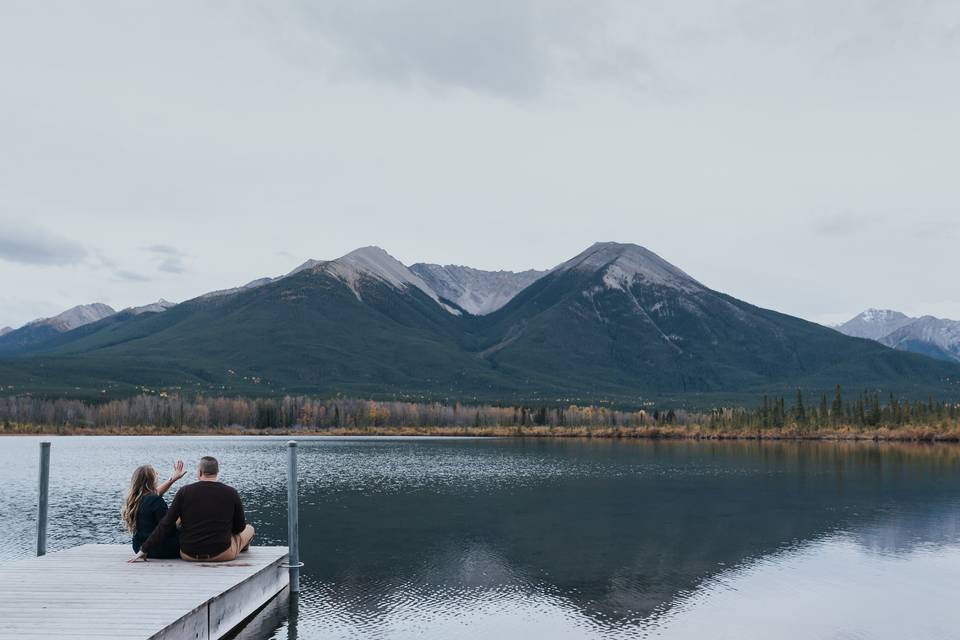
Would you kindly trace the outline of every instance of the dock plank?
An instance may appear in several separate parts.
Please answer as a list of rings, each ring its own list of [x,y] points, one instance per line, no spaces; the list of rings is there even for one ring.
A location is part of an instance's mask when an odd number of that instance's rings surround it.
[[[151,560],[145,563],[127,564],[132,552],[127,545],[83,545],[37,558],[19,560],[0,567],[0,640],[34,637],[86,640],[93,637],[139,640],[164,640],[175,639],[218,640],[288,586],[288,571],[281,566],[287,559],[287,547],[253,547],[230,563],[191,563],[178,560]]]

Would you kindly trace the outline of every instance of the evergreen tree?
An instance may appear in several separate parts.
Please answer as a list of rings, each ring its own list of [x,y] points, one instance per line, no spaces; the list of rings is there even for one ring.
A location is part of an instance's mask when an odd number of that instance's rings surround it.
[[[873,397],[873,402],[871,411],[870,422],[871,426],[877,426],[881,423],[882,415],[881,407],[879,399],[879,395],[875,393]]]
[[[536,425],[541,426],[545,425],[547,421],[547,412],[546,407],[540,407],[536,412],[534,420]]]
[[[835,425],[839,424],[843,417],[844,407],[842,399],[841,387],[838,383],[835,388],[835,393],[831,409],[831,415],[832,423]]]
[[[803,426],[806,421],[806,411],[804,406],[802,390],[798,387],[797,391],[794,412],[794,419],[797,424]]]

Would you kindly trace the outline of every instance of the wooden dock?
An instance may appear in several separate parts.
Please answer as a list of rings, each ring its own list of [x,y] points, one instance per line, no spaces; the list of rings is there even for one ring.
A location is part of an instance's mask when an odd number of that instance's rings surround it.
[[[254,547],[229,563],[193,563],[176,560],[153,560],[131,564],[125,562],[134,554],[128,545],[84,545],[44,556],[16,561],[0,567],[0,640],[52,638],[84,640],[105,639],[148,640],[216,640],[226,635],[288,586],[287,547]]]

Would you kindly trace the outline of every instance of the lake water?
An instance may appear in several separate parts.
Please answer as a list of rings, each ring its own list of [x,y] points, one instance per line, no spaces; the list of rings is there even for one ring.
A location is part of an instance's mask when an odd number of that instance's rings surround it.
[[[271,607],[245,630],[243,638],[498,638],[557,638],[902,639],[960,638],[960,611],[955,598],[960,579],[960,449],[948,445],[912,446],[862,444],[650,442],[370,438],[300,440],[303,594],[293,615],[284,607]],[[261,544],[286,544],[285,438],[52,437],[50,551],[88,542],[128,542],[118,523],[118,507],[132,468],[149,461],[164,475],[178,456],[193,465],[201,454],[220,458],[223,480],[239,488]],[[0,438],[0,559],[22,558],[33,553],[38,438]]]

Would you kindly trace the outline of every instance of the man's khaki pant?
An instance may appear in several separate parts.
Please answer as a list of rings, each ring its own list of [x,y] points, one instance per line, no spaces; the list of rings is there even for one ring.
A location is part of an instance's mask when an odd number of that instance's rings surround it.
[[[226,562],[234,560],[241,552],[246,550],[254,536],[255,530],[249,523],[240,534],[233,534],[231,540],[231,546],[222,552],[214,556],[204,557],[194,557],[187,554],[181,550],[180,555],[183,560],[195,562]]]

